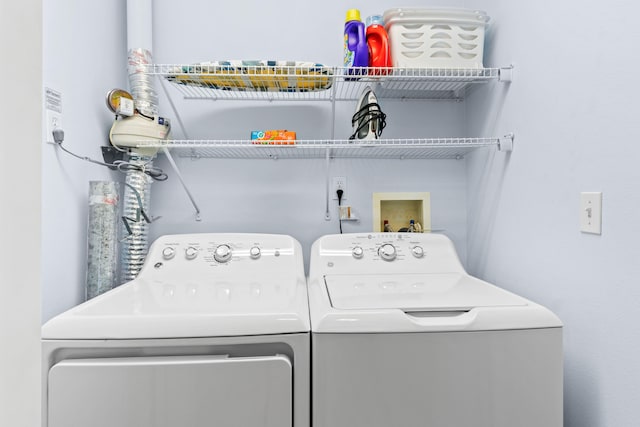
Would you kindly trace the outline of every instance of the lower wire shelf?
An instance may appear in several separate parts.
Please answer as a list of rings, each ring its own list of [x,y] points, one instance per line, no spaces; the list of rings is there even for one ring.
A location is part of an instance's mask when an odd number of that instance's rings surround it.
[[[509,134],[502,137],[403,139],[384,139],[367,141],[357,140],[298,140],[291,144],[255,144],[247,140],[168,140],[156,143],[141,143],[139,147],[160,147],[170,149],[180,157],[203,158],[256,159],[297,159],[334,158],[404,159],[460,159],[470,152],[483,147],[496,147],[499,151],[508,152],[512,150],[514,135]]]

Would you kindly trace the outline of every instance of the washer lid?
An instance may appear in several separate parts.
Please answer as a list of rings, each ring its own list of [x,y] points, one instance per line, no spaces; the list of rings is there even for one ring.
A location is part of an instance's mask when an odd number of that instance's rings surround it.
[[[494,307],[523,306],[527,305],[527,300],[476,278],[464,274],[448,273],[447,274],[357,275],[325,275],[325,282],[332,307],[336,309],[353,310],[382,309],[400,309],[406,312],[433,311],[466,311],[480,307]]]

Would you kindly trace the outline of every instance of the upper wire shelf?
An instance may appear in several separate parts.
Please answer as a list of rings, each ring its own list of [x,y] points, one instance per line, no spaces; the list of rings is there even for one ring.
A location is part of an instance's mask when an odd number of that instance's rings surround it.
[[[482,147],[496,147],[501,151],[511,151],[514,137],[512,133],[503,137],[471,138],[390,139],[366,141],[340,140],[298,140],[289,145],[269,144],[254,144],[246,140],[170,140],[157,143],[140,145],[147,147],[165,147],[174,150],[181,157],[204,158],[264,159],[339,158],[407,159],[460,159],[470,152]]]
[[[297,101],[335,101],[356,100],[366,86],[371,86],[379,98],[394,99],[438,99],[461,100],[472,86],[493,81],[511,81],[511,67],[470,69],[452,68],[365,68],[351,69],[342,67],[310,66],[247,66],[237,67],[201,64],[196,65],[154,64],[146,67],[147,74],[160,76],[171,82],[186,99],[238,100]]]

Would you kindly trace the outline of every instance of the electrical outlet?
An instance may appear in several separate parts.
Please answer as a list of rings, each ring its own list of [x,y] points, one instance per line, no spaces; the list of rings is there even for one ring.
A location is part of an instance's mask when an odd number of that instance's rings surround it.
[[[45,126],[45,141],[48,143],[55,143],[52,133],[54,129],[62,129],[62,94],[61,92],[51,88],[45,87],[44,92]]]
[[[602,204],[602,192],[583,192],[580,196],[580,229],[582,232],[594,234],[601,234]]]
[[[62,129],[62,114],[58,112],[50,110],[46,110],[46,142],[51,143],[55,143],[53,136],[53,129]]]
[[[342,190],[343,192],[342,200],[344,201],[346,199],[347,189],[347,181],[346,177],[342,176],[337,176],[332,178],[332,190],[333,200],[337,200],[338,199],[337,194],[337,190]]]

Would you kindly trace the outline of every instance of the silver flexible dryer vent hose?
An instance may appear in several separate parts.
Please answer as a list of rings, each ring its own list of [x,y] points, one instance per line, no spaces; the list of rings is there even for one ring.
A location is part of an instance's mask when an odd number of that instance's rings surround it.
[[[151,52],[145,49],[139,48],[128,50],[128,69],[130,89],[132,95],[134,99],[135,106],[138,111],[148,116],[154,116],[158,115],[158,96],[154,88],[154,76],[147,73],[147,67],[153,63]]]
[[[123,206],[123,214],[130,230],[124,229],[125,237],[122,243],[121,262],[121,284],[134,279],[140,271],[147,255],[149,243],[149,224],[143,214],[148,215],[150,204],[150,187],[152,179],[144,173],[137,171],[130,171],[126,173]],[[152,157],[132,155],[129,160],[130,163],[151,166]]]
[[[144,262],[149,247],[148,232],[149,226],[143,213],[149,214],[151,178],[141,171],[131,170],[126,173],[123,206],[123,215],[128,224],[131,231],[124,229],[125,236],[121,248],[121,261],[120,282],[124,283],[134,279],[140,271]],[[153,75],[146,74],[146,66],[152,64],[151,53],[145,49],[131,49],[128,53],[128,69],[131,92],[134,98],[135,108],[144,115],[153,116],[158,115],[158,98],[153,86]],[[135,151],[130,154],[129,162],[147,167],[152,167],[153,156],[139,155]]]

